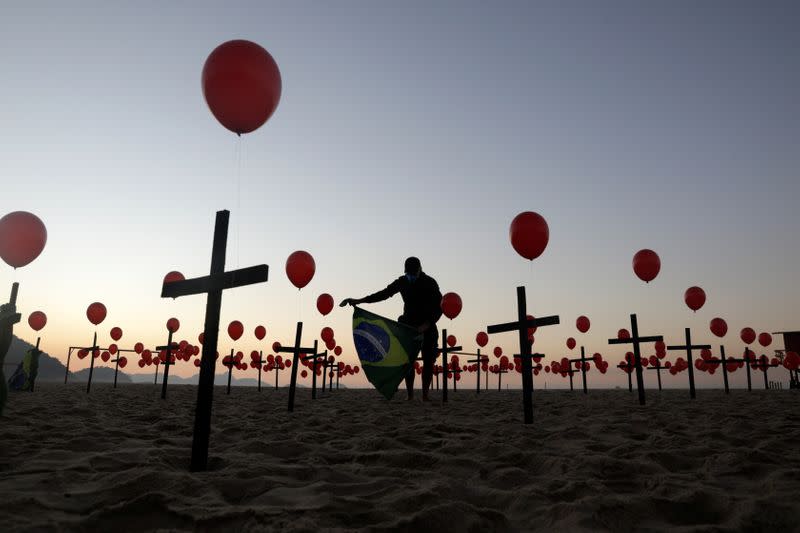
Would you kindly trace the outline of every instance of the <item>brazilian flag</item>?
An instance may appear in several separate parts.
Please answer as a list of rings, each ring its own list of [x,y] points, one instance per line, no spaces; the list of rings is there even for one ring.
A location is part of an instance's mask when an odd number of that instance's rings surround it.
[[[34,383],[38,373],[39,361],[39,356],[42,352],[35,348],[31,348],[26,352],[14,373],[8,381],[11,390],[18,391],[33,391],[34,387]]]
[[[369,312],[354,306],[353,321],[353,334],[356,350],[366,377],[384,397],[391,400],[400,383],[405,377],[422,345],[422,337],[416,329]]]

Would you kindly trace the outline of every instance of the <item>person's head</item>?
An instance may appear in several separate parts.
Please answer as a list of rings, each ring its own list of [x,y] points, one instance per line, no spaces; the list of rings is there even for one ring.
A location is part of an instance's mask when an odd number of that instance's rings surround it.
[[[412,282],[416,280],[419,276],[421,272],[421,264],[419,259],[415,257],[409,257],[405,260],[404,269],[405,275],[408,280]]]

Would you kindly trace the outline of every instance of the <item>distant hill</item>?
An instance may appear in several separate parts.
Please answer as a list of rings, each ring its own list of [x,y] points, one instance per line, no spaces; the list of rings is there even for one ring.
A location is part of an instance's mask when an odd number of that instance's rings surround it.
[[[36,382],[63,382],[65,375],[66,367],[57,359],[44,352],[40,356]],[[5,360],[3,371],[7,380],[16,369],[27,351],[33,348],[32,344],[13,336],[12,342]],[[95,366],[92,380],[100,382],[113,382],[114,372],[113,368],[102,366]],[[88,378],[88,368],[77,372],[70,372],[69,382],[86,382]],[[132,383],[131,378],[120,370],[118,377],[118,383]]]

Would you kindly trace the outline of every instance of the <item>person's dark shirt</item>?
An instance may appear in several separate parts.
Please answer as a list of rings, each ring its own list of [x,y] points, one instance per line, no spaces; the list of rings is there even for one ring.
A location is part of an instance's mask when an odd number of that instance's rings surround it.
[[[441,304],[442,295],[436,281],[431,277],[422,272],[414,282],[409,281],[405,276],[401,276],[390,284],[384,289],[363,298],[363,303],[373,303],[385,300],[393,296],[399,292],[404,302],[404,309],[402,321],[412,326],[419,326],[426,322],[430,322],[432,327],[442,315]]]

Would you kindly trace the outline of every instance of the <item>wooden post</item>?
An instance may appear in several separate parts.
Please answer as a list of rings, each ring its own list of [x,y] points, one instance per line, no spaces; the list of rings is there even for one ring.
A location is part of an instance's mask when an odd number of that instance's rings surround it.
[[[165,365],[162,383],[161,399],[166,399],[167,385],[168,383],[169,369],[172,364],[171,360],[173,347],[172,346],[173,331],[169,330],[168,335],[168,341],[166,346],[155,347],[157,351],[166,350],[166,356],[163,364]]]
[[[448,377],[449,372],[447,358],[448,354],[461,350],[462,346],[449,347],[447,344],[447,329],[442,329],[442,347],[438,350],[442,355],[442,365],[443,369],[442,371],[443,375],[442,380],[442,402],[448,402]]]
[[[301,343],[303,323],[298,321],[296,329],[296,336],[294,346],[291,348],[281,348],[277,351],[280,353],[292,353],[293,355],[291,371],[291,377],[289,391],[288,411],[293,413],[297,375],[297,368],[301,354],[316,353],[315,348],[302,348]]]
[[[93,340],[93,344],[89,354],[91,356],[90,365],[90,370],[88,378],[87,387],[87,395],[90,391],[92,379],[95,355],[95,350],[97,350],[97,332],[95,331]]]
[[[634,349],[634,361],[637,377],[637,384],[639,400],[640,405],[645,405],[646,401],[643,379],[643,369],[641,363],[641,354],[640,345],[643,343],[663,341],[663,336],[659,336],[639,337],[638,323],[636,314],[630,314],[631,324],[631,337],[628,339],[609,339],[609,344],[632,344]]]
[[[669,350],[685,350],[687,355],[690,389],[690,399],[696,399],[696,393],[694,377],[694,365],[692,359],[692,354],[693,350],[711,349],[711,345],[692,345],[690,328],[685,328],[685,340],[686,344],[682,346],[675,345],[666,347]]]

